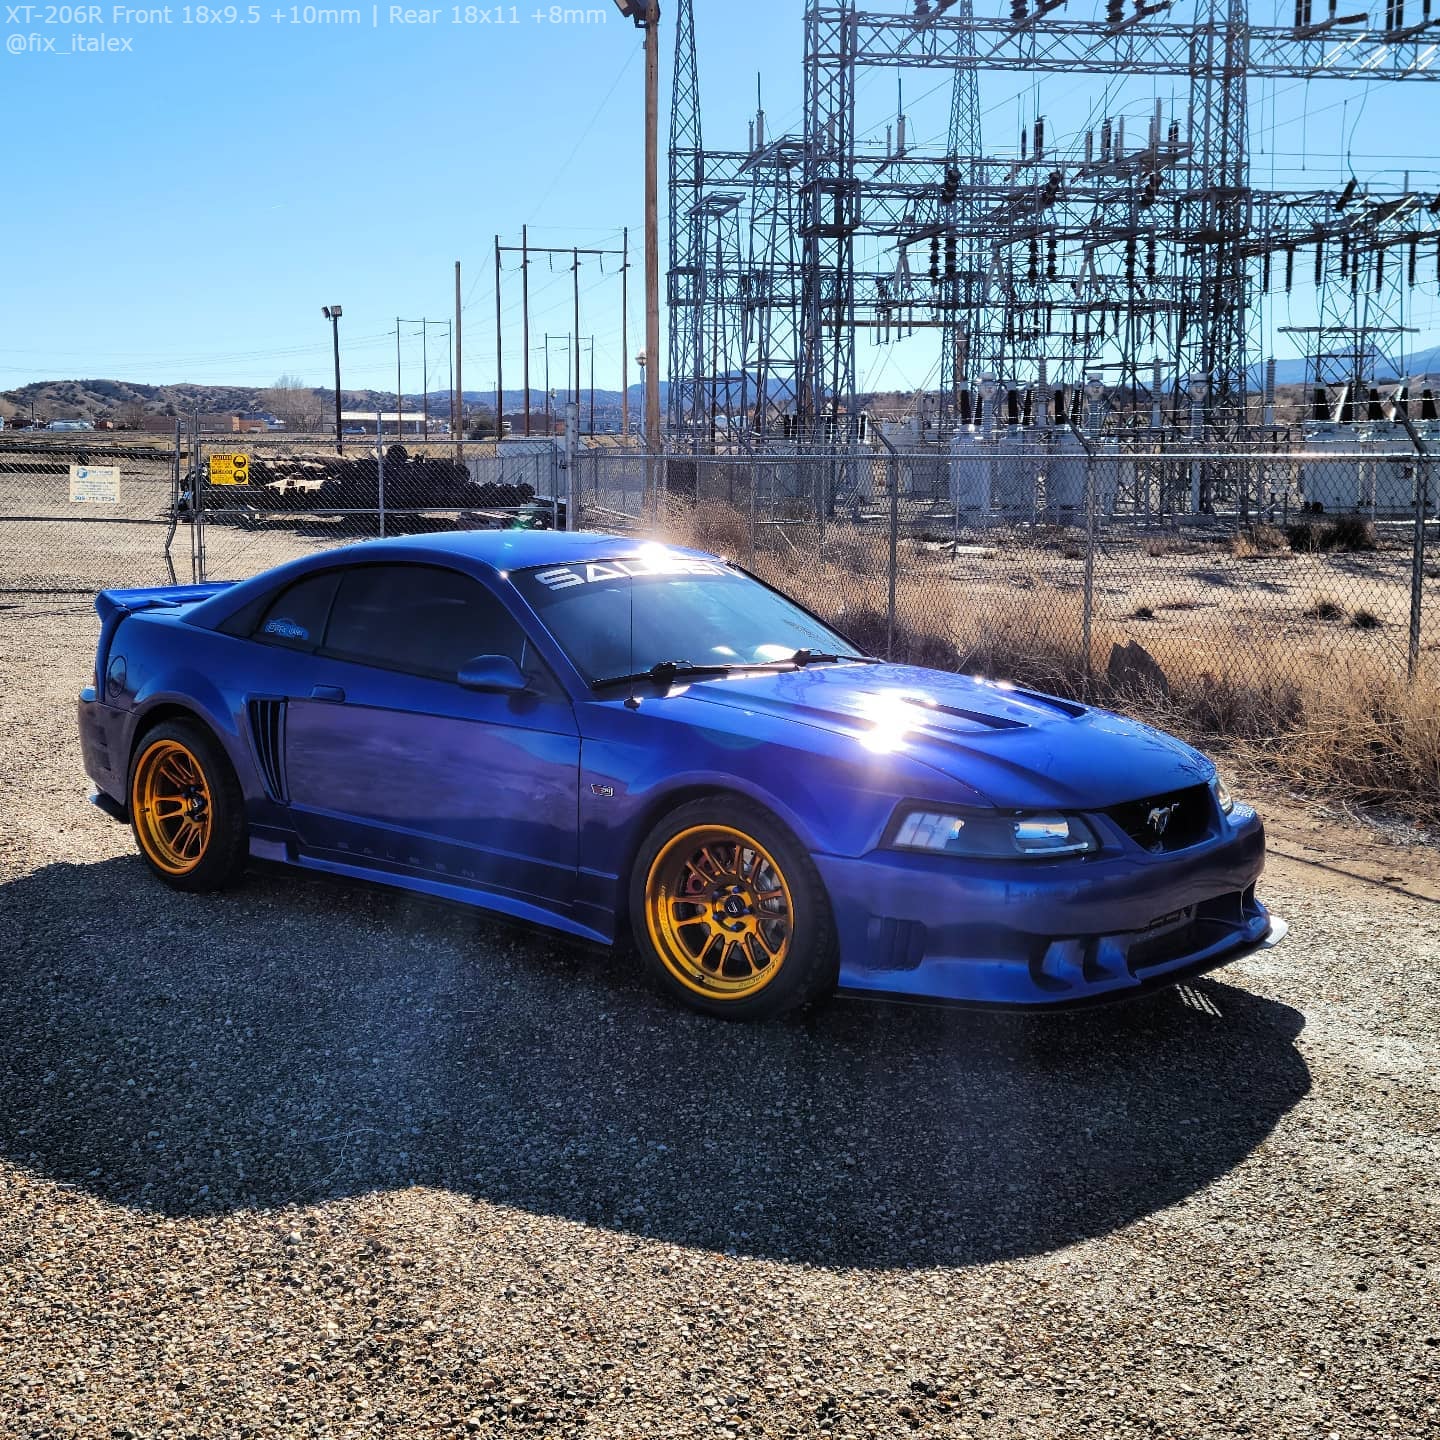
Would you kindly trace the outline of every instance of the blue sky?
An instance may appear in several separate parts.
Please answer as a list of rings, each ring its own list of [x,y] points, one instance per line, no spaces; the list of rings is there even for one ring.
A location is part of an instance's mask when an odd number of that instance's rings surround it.
[[[46,377],[264,384],[287,372],[317,386],[329,380],[329,334],[319,306],[341,302],[345,384],[394,388],[396,315],[449,319],[455,259],[464,264],[466,389],[487,390],[494,382],[493,236],[515,243],[524,222],[540,244],[610,246],[628,224],[633,245],[631,355],[641,346],[641,35],[605,0],[585,0],[595,18],[550,23],[547,6],[504,7],[505,24],[456,24],[449,4],[432,10],[436,23],[394,23],[362,2],[359,24],[313,23],[270,0],[254,24],[188,24],[175,4],[168,23],[127,23],[103,3],[100,24],[5,23],[3,34],[54,38],[57,52],[0,53],[0,113],[8,159],[0,234],[0,389]],[[1357,174],[1440,189],[1440,160],[1423,152],[1440,127],[1440,87],[1279,83],[1251,94],[1256,180],[1321,186],[1346,173],[1343,151]],[[799,124],[802,0],[699,0],[706,140],[742,147],[761,66],[771,133]],[[1091,78],[987,76],[982,92],[989,149],[1013,147],[1023,121],[1043,112],[1054,133],[1084,123],[1097,98]],[[584,270],[582,332],[596,335],[596,380],[604,388],[619,384],[619,284],[592,267]],[[912,343],[862,356],[862,378],[900,388],[924,383],[930,361]],[[904,102],[918,140],[943,135],[947,94],[941,76],[915,77]],[[534,331],[570,331],[570,275],[534,270]],[[861,130],[879,139],[897,106],[893,78],[876,74],[860,90]],[[519,277],[506,275],[507,389],[519,385]],[[1141,116],[1170,85],[1114,79],[1114,107]],[[130,39],[128,53],[66,54],[73,33]],[[1432,284],[1411,318],[1433,343],[1440,325]],[[405,327],[405,389],[420,388],[420,341]],[[443,336],[432,331],[431,388],[447,384]],[[1251,16],[1261,22],[1294,7],[1259,4]],[[978,0],[981,14],[1008,9],[1000,0]],[[1104,6],[1072,0],[1076,18]]]

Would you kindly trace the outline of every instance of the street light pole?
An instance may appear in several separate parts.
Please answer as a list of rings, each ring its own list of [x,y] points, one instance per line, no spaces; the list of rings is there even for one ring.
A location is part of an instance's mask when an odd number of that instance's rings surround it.
[[[343,313],[340,305],[322,306],[322,313],[332,326],[334,362],[336,452],[343,455],[342,405],[340,383],[340,356],[338,338],[338,322]]]

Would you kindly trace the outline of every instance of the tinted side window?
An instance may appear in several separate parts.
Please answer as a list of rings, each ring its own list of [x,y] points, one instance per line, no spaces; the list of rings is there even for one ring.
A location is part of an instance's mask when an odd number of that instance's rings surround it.
[[[252,634],[254,638],[265,643],[309,653],[318,648],[324,634],[333,599],[339,580],[339,572],[331,571],[303,579],[288,587],[264,610]]]
[[[323,648],[337,658],[453,682],[464,663],[480,654],[505,654],[523,665],[524,632],[497,599],[475,581],[451,571],[419,566],[364,566],[346,571],[332,610]]]

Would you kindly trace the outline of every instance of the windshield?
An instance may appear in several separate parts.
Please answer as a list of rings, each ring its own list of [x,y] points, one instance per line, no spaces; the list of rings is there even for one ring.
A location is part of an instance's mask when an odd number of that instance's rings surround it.
[[[603,561],[515,573],[512,579],[583,676],[592,682],[644,672],[667,662],[707,665],[761,665],[783,661],[803,650],[861,658],[853,645],[789,601],[721,562],[671,556],[656,559]]]

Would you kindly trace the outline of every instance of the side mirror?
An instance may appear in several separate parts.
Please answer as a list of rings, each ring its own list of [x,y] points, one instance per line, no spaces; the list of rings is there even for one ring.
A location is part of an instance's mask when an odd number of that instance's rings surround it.
[[[494,655],[481,655],[473,658],[463,665],[457,677],[458,686],[471,691],[510,694],[523,693],[531,687],[516,662],[508,656]]]

